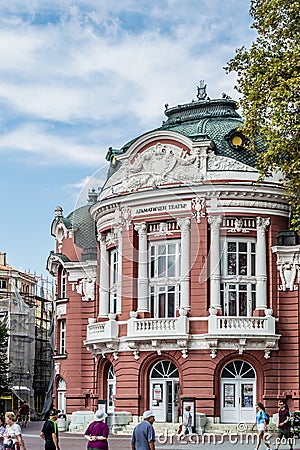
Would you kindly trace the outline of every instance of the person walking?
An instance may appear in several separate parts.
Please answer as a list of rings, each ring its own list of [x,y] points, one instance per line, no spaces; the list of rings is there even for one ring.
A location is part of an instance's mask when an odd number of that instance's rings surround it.
[[[189,405],[187,405],[183,414],[182,429],[182,434],[192,434],[192,421],[191,406]]]
[[[21,422],[21,426],[25,428],[27,424],[29,416],[29,411],[30,413],[29,406],[24,400],[21,405],[18,411],[17,416],[20,416]]]
[[[150,410],[148,410],[143,413],[143,421],[141,422],[134,428],[131,441],[132,450],[155,450],[155,433],[154,429],[153,424],[155,420],[155,414]]]
[[[15,422],[16,420],[16,415],[12,412],[6,412],[5,415],[5,420],[6,426],[4,436],[3,445],[4,443],[4,448],[12,448],[16,450],[19,450],[21,447],[23,450],[27,450],[21,433],[21,427]]]
[[[258,436],[258,438],[256,446],[254,450],[258,450],[258,448],[259,448],[264,435],[265,431],[267,431],[267,423],[268,417],[266,413],[265,414],[265,409],[263,403],[259,402],[257,402],[256,407],[256,420],[253,425],[251,429],[254,430],[254,427],[257,426]],[[271,449],[269,442],[265,441],[265,444],[268,449]]]
[[[290,446],[290,450],[293,450],[293,441],[291,437],[290,430],[290,425],[291,427],[290,420],[291,416],[290,411],[287,404],[286,404],[284,400],[279,400],[278,405],[279,409],[278,410],[278,426],[276,444],[276,450],[278,450],[281,442],[281,439],[284,437],[289,445]]]
[[[109,430],[108,426],[105,422],[105,418],[108,417],[106,413],[100,410],[97,410],[94,416],[94,420],[88,427],[84,434],[88,440],[87,449],[95,449],[108,450],[108,440]]]
[[[50,410],[49,414],[49,418],[44,424],[40,433],[40,437],[45,441],[45,450],[59,450],[59,437],[57,424],[57,420],[59,412],[57,409],[54,408]]]

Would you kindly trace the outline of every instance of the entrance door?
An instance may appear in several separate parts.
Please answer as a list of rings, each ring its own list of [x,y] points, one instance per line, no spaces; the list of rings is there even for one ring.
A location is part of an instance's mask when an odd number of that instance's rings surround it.
[[[226,365],[222,372],[221,379],[221,422],[226,423],[254,422],[255,416],[256,388],[256,377],[253,367],[245,361],[236,360]]]
[[[178,417],[179,403],[178,396],[179,388],[178,371],[175,365],[169,361],[161,361],[153,366],[150,376],[150,409],[154,412],[155,416],[156,422],[178,422]]]

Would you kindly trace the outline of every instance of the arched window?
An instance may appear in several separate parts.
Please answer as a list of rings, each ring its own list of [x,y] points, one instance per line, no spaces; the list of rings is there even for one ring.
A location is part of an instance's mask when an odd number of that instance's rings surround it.
[[[236,360],[227,364],[224,368],[222,372],[221,378],[255,378],[255,373],[253,368],[250,364],[245,361],[237,360]]]
[[[165,360],[157,363],[152,369],[151,374],[151,378],[178,378],[179,376],[178,370],[175,365],[172,362]]]

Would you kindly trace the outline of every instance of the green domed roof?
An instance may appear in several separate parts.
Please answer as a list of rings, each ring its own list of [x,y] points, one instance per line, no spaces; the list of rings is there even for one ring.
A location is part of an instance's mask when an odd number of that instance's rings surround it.
[[[68,215],[66,219],[70,222],[74,231],[74,242],[76,245],[84,250],[82,257],[83,260],[91,259],[95,259],[97,254],[97,245],[95,223],[90,213],[90,209],[91,205],[85,205],[75,210]]]
[[[229,136],[236,130],[240,129],[243,123],[243,119],[237,111],[237,103],[233,100],[224,94],[222,99],[208,99],[205,90],[203,96],[198,96],[198,100],[185,104],[170,108],[166,105],[165,113],[167,120],[163,122],[161,127],[151,131],[168,130],[178,133],[187,137],[194,141],[200,141],[209,140],[213,141],[215,154],[218,155],[232,158],[250,166],[255,167],[255,154],[243,147],[236,148],[230,144]],[[107,161],[112,161],[113,157],[116,155],[125,153],[132,144],[137,139],[143,136],[143,134],[127,143],[120,150],[110,148],[106,156]],[[114,167],[110,166],[108,177],[119,168],[118,162]],[[258,151],[260,151],[262,146],[258,140]]]

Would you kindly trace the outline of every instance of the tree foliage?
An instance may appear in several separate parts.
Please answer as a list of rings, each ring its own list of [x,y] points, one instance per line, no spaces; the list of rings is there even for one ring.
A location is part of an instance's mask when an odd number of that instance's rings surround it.
[[[255,143],[258,136],[263,140],[264,150],[257,154],[257,164],[261,177],[268,176],[273,172],[281,172],[284,184],[288,193],[292,210],[292,227],[300,230],[300,99],[300,0],[251,0],[250,14],[253,19],[252,28],[257,30],[257,37],[248,51],[244,46],[237,50],[234,58],[230,61],[225,69],[229,72],[237,71],[237,83],[236,90],[242,94],[240,102],[245,120],[243,131],[249,141],[249,145],[255,152]]]
[[[7,359],[7,353],[6,351],[8,339],[8,331],[5,325],[1,322],[0,323],[0,350],[1,348],[0,357],[0,392],[6,388],[8,388],[7,387],[9,383],[9,369]]]

